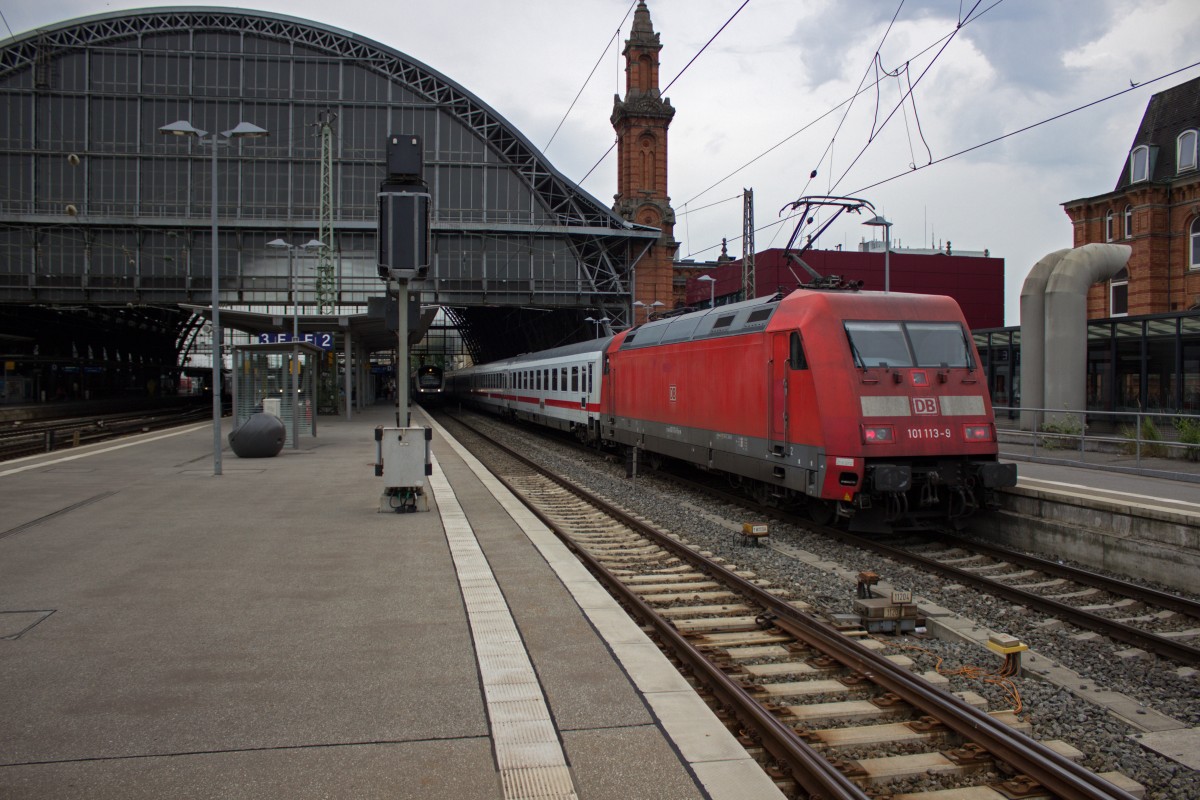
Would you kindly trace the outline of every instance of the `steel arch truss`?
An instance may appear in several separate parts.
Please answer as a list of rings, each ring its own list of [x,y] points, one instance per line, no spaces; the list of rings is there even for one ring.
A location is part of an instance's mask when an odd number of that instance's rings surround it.
[[[33,70],[61,51],[168,32],[216,31],[283,41],[350,61],[398,83],[447,112],[478,135],[505,163],[524,178],[558,226],[599,228],[626,235],[634,229],[649,230],[625,222],[551,167],[525,137],[485,103],[445,76],[391,48],[339,30],[298,19],[247,12],[176,11],[164,10],[156,12],[121,12],[90,17],[31,32],[0,50],[0,80],[21,69]]]

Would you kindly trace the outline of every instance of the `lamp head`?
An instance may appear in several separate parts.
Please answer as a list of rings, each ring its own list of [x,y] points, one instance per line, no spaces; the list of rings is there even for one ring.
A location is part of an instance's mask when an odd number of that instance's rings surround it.
[[[207,131],[196,128],[189,122],[185,120],[180,120],[173,123],[160,127],[159,132],[164,134],[178,136],[191,136],[200,138],[206,135]]]
[[[269,131],[251,123],[245,122],[239,122],[239,124],[230,130],[222,132],[222,135],[228,138],[260,138],[269,136]]]
[[[291,246],[281,238],[278,238],[273,240],[266,243],[266,247],[277,248],[286,248]]]

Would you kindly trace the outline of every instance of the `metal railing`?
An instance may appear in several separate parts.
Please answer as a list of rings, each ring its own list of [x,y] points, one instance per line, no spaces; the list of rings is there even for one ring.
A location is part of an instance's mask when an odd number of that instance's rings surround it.
[[[1182,413],[1131,411],[1113,412],[995,406],[994,410],[1001,457],[1092,468],[1180,480],[1200,482],[1200,416]]]

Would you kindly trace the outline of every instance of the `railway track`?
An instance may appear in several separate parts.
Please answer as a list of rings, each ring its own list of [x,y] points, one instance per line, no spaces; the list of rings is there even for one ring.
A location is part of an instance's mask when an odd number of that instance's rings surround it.
[[[829,533],[854,546],[951,578],[957,583],[967,585],[1149,652],[1188,665],[1200,665],[1200,602],[1075,567],[950,534],[929,535],[890,541],[875,540],[839,531]]]
[[[804,604],[789,602],[785,591],[762,585],[754,576],[693,550],[681,539],[658,530],[571,483],[543,472],[526,458],[475,430],[454,422],[455,431],[568,545],[680,666],[785,791],[802,797],[919,799],[932,791],[955,791],[937,798],[1131,798],[1128,793],[1073,762],[1069,746],[1037,743],[1020,732],[1024,725],[1013,709],[988,713],[980,708],[982,697],[952,694],[909,672],[905,657],[880,655],[881,646],[861,630],[839,630]]]
[[[210,418],[212,412],[205,408],[175,409],[145,410],[123,414],[113,414],[32,422],[6,423],[0,426],[0,462],[25,456],[81,446],[133,434],[190,424]]]
[[[1200,602],[1133,582],[1096,573],[1078,566],[1042,558],[948,532],[922,532],[888,537],[858,535],[837,527],[816,525],[807,517],[786,512],[709,483],[663,469],[655,474],[679,485],[808,529],[863,551],[873,552],[1009,601],[1118,642],[1188,666],[1200,666]]]

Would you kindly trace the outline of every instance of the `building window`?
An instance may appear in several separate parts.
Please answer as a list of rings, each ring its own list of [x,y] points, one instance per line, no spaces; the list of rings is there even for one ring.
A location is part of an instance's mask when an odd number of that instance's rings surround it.
[[[1114,215],[1111,209],[1106,213],[1105,222],[1105,242],[1111,242],[1114,238]]]
[[[1191,224],[1190,228],[1189,269],[1200,269],[1200,217],[1196,217]]]
[[[1135,183],[1148,180],[1149,176],[1149,148],[1146,146],[1139,146],[1132,151],[1130,159],[1130,182]]]
[[[1126,205],[1124,212],[1124,238],[1128,239],[1133,237],[1133,209],[1132,205]]]
[[[1180,134],[1177,141],[1177,172],[1182,172],[1197,169],[1197,143],[1198,135],[1196,130],[1188,130]]]
[[[1127,269],[1123,268],[1110,280],[1110,317],[1128,316],[1128,288],[1129,274]]]

